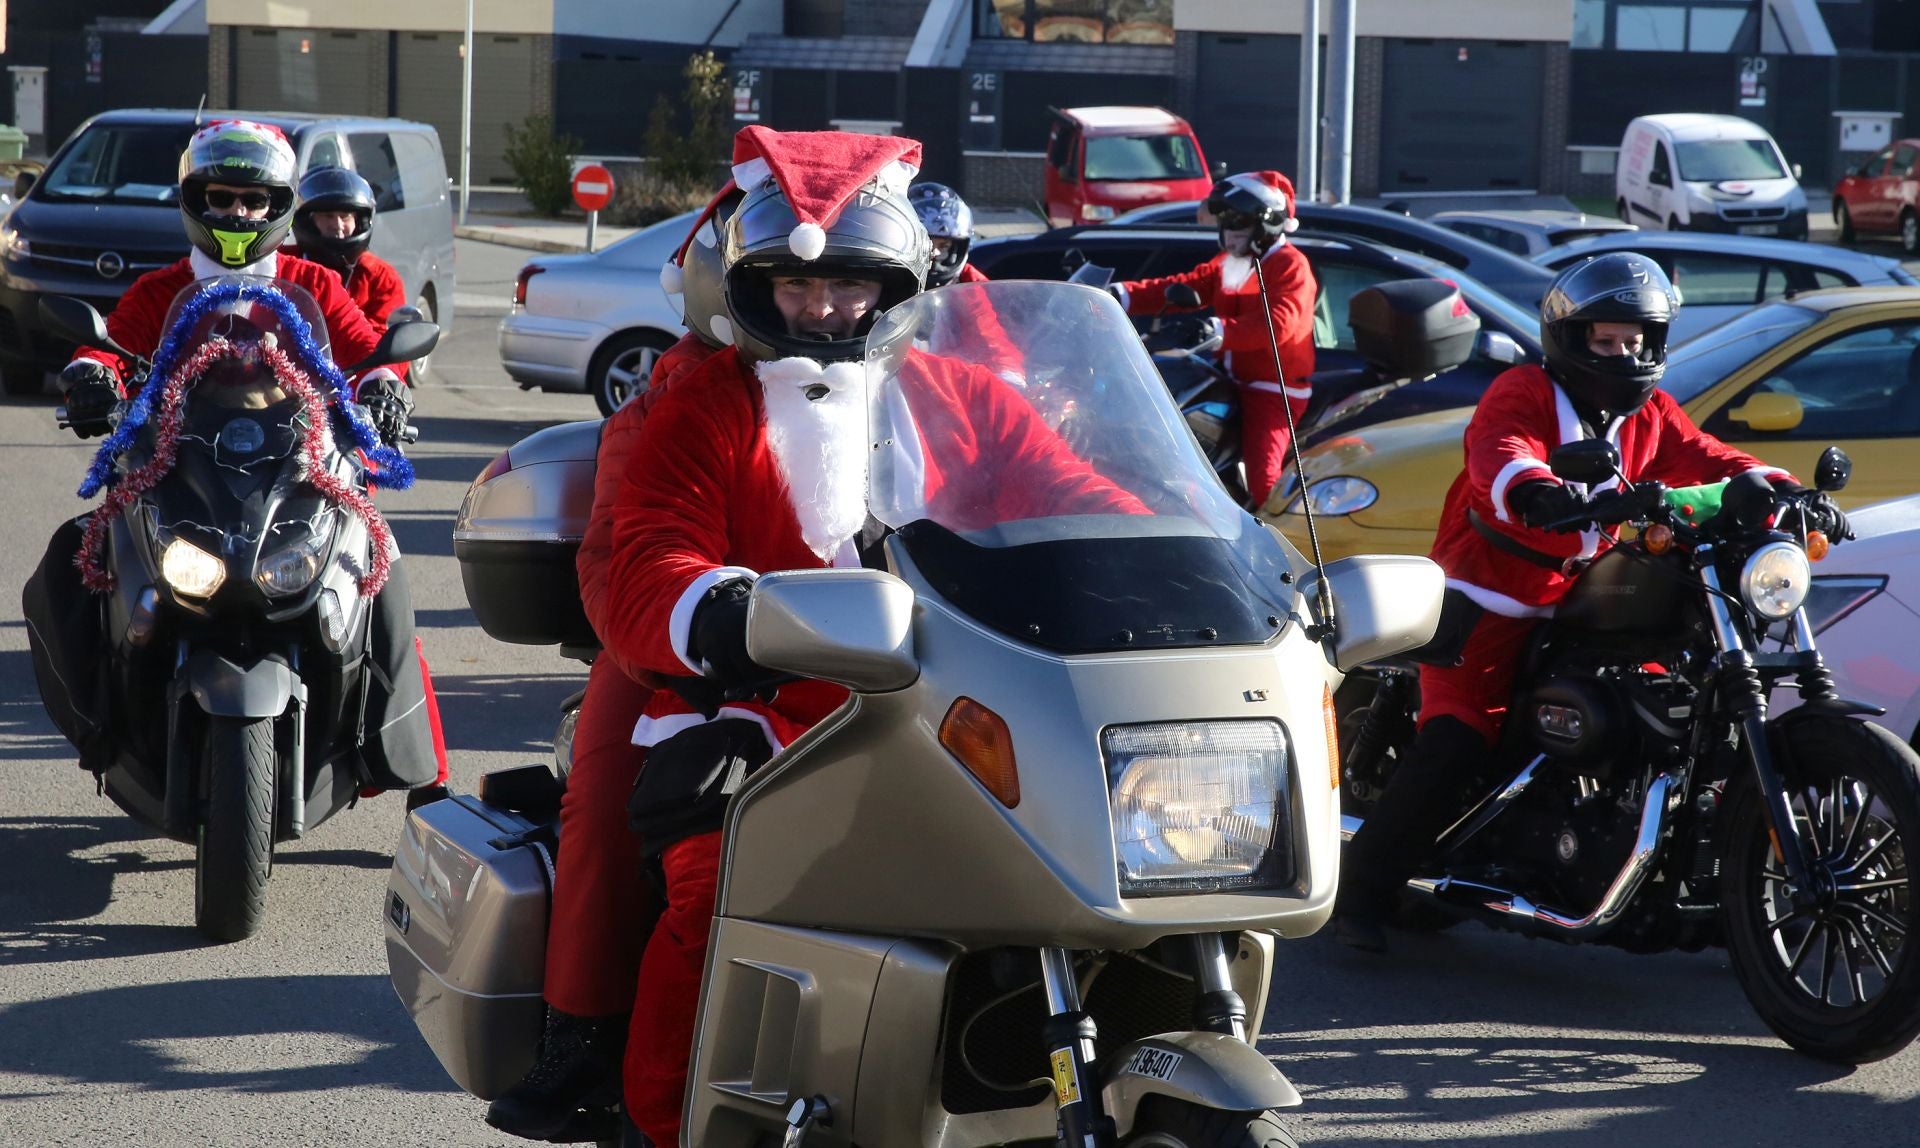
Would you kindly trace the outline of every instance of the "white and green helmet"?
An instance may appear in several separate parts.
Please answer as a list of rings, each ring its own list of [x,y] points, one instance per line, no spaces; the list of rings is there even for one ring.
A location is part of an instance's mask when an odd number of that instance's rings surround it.
[[[293,221],[295,154],[282,132],[277,127],[244,120],[216,120],[196,131],[180,161],[180,205],[189,242],[222,266],[238,268],[259,261],[276,250],[286,240]],[[205,192],[211,184],[260,189],[267,193],[271,205],[265,218],[251,219],[211,211]]]

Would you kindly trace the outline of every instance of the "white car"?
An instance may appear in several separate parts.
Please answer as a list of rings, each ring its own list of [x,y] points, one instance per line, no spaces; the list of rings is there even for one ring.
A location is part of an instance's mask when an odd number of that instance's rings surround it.
[[[1885,707],[1887,714],[1873,720],[1920,748],[1920,494],[1873,505],[1848,514],[1856,539],[1833,547],[1827,558],[1814,566],[1814,580],[1807,607],[1819,647],[1841,697]],[[1799,700],[1790,681],[1773,692],[1773,706],[1783,710]]]
[[[698,212],[687,212],[641,230],[591,254],[543,255],[527,262],[516,278],[511,311],[501,320],[498,340],[500,356],[507,374],[523,386],[553,391],[592,393],[603,414],[610,414],[643,388],[657,357],[684,334],[679,296],[668,296],[659,283],[659,269],[686,237]]]

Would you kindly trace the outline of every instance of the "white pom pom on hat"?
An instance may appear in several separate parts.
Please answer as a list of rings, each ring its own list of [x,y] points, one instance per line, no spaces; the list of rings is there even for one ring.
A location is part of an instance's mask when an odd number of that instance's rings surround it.
[[[1282,231],[1286,233],[1292,233],[1297,231],[1299,227],[1299,221],[1297,217],[1290,216],[1282,226]]]
[[[684,273],[682,267],[676,262],[670,260],[662,265],[659,277],[661,286],[664,292],[669,295],[678,295],[683,293],[684,285]]]
[[[803,260],[810,261],[816,260],[824,253],[826,242],[826,231],[818,224],[813,222],[800,222],[789,235],[789,246],[794,255]]]

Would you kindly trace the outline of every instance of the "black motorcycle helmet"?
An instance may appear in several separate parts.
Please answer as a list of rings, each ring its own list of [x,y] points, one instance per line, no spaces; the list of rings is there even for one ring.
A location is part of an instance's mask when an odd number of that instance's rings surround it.
[[[353,171],[339,167],[323,167],[312,170],[301,180],[298,189],[299,204],[293,213],[292,234],[303,255],[345,276],[356,266],[369,247],[375,211],[373,190],[366,180]],[[356,221],[354,231],[344,238],[334,238],[317,230],[313,217],[317,212],[352,212]]]
[[[957,278],[967,263],[973,231],[973,214],[964,199],[946,185],[931,182],[913,184],[909,189],[908,198],[932,239],[944,239],[949,242],[945,254],[935,253],[928,269],[926,287],[931,288],[947,285]]]
[[[1293,212],[1294,193],[1291,182],[1279,172],[1260,171],[1233,174],[1215,183],[1206,200],[1206,210],[1215,220],[1220,231],[1252,230],[1255,250],[1264,251],[1299,226]],[[1221,242],[1224,249],[1225,240],[1222,234]]]
[[[180,201],[185,229],[192,245],[224,267],[240,268],[272,255],[285,240],[293,222],[295,154],[282,133],[272,126],[243,120],[216,120],[195,132],[181,158],[179,170]],[[249,219],[211,212],[207,200],[207,186],[214,184],[260,189],[268,195],[269,207],[264,219]]]
[[[1541,304],[1542,343],[1546,369],[1575,402],[1597,411],[1620,416],[1639,410],[1657,387],[1665,371],[1668,333],[1676,303],[1672,285],[1658,264],[1643,255],[1621,251],[1591,258],[1562,272],[1550,286]],[[1639,355],[1598,356],[1588,349],[1591,326],[1599,321],[1640,324],[1644,344]]]

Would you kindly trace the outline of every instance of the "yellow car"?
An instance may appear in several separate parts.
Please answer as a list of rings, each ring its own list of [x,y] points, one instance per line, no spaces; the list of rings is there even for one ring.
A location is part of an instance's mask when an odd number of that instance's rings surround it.
[[[1828,444],[1843,447],[1854,461],[1852,482],[1837,498],[1845,508],[1920,491],[1920,287],[1860,287],[1819,290],[1759,306],[1673,349],[1662,385],[1702,429],[1810,482],[1817,456]],[[1466,408],[1367,426],[1345,434],[1329,427],[1302,455],[1322,553],[1327,560],[1363,553],[1428,553],[1447,491],[1463,465],[1462,437],[1473,410]],[[1261,512],[1305,552],[1309,540],[1291,472]]]

